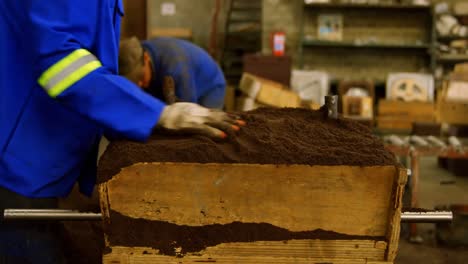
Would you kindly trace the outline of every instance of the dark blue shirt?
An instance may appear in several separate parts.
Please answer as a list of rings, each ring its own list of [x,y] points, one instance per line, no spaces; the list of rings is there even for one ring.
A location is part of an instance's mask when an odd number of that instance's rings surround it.
[[[187,41],[173,38],[157,38],[143,42],[143,46],[150,55],[153,62],[153,74],[151,83],[148,92],[160,99],[163,99],[162,92],[164,77],[172,77],[175,83],[175,95],[180,101],[197,103],[203,106],[211,108],[222,108],[224,103],[224,99],[226,83],[222,70],[206,51],[199,47]]]

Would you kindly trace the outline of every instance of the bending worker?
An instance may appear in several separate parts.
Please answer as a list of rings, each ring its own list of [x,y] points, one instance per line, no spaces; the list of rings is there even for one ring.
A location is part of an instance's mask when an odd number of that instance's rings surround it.
[[[216,108],[220,109],[223,107],[226,84],[223,73],[217,64],[205,50],[187,41],[173,38],[158,38],[140,43],[136,37],[133,38],[122,41],[120,46],[119,61],[119,74],[127,78],[132,81],[152,95],[170,104],[179,101],[196,103],[209,108]]]
[[[215,111],[190,103],[177,103],[169,106],[144,92],[131,82],[118,75],[118,56],[120,20],[123,13],[122,1],[118,0],[45,1],[33,0],[24,1],[2,0],[0,6],[0,214],[7,208],[53,208],[57,206],[57,197],[67,197],[75,182],[79,181],[81,191],[88,195],[92,192],[95,181],[97,143],[104,132],[137,141],[146,141],[155,126],[177,130],[186,129],[216,137],[225,137],[223,130],[232,128],[235,121],[220,111]],[[3,222],[0,217],[0,263],[63,263],[63,255],[53,226],[47,224]]]

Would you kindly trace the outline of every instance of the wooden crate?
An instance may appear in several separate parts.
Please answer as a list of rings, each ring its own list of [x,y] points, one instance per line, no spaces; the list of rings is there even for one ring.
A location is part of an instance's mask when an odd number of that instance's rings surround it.
[[[342,111],[344,117],[356,118],[360,118],[366,120],[372,121],[373,117],[373,101],[372,97],[368,96],[360,97],[350,96],[346,96],[341,97],[342,99]]]
[[[435,122],[435,108],[433,102],[407,102],[392,100],[380,100],[378,106],[377,127],[381,129],[390,129],[407,130],[411,130],[413,122]]]
[[[274,107],[301,107],[301,100],[298,94],[290,90],[285,86],[279,83],[273,81],[258,77],[254,75],[245,72],[242,76],[240,83],[239,88],[244,94],[251,98],[255,99],[258,103]]]
[[[467,117],[468,109],[468,101],[453,101],[447,100],[447,95],[449,88],[451,82],[461,82],[466,88],[468,85],[468,77],[466,76],[468,72],[457,72],[452,74],[449,81],[444,81],[442,89],[437,99],[437,120],[442,123],[446,123],[456,125],[468,125],[468,115]]]
[[[372,167],[280,165],[212,164],[164,163],[144,163],[125,168],[109,182],[100,185],[101,207],[104,219],[107,247],[112,249],[102,257],[105,264],[150,263],[196,263],[205,262],[228,263],[338,263],[374,264],[393,263],[397,252],[399,237],[402,195],[406,181],[406,170],[392,166]],[[292,232],[309,231],[320,229],[356,236],[366,236],[361,238],[324,240],[316,239],[304,239],[273,241],[226,241],[203,250],[176,257],[164,255],[149,245],[134,247],[113,244],[107,235],[112,222],[110,210],[134,218],[142,218],[184,227],[205,227],[211,225],[227,225],[237,222],[248,224],[265,224]],[[112,230],[112,232],[127,232],[127,230]]]

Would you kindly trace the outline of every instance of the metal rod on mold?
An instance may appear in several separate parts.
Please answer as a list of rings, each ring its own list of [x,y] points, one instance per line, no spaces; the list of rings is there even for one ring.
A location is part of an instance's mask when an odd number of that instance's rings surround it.
[[[94,213],[80,212],[72,210],[54,209],[5,209],[3,215],[4,220],[33,221],[102,221],[102,213]],[[438,211],[434,212],[402,212],[401,217],[401,222],[408,223],[430,223],[451,222],[453,219],[453,213],[449,211]]]

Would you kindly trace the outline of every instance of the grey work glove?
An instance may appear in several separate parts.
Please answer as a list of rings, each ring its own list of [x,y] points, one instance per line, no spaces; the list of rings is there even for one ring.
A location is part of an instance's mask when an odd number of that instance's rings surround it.
[[[172,130],[178,130],[191,131],[212,137],[226,138],[227,134],[222,131],[235,130],[241,129],[236,125],[244,125],[244,122],[231,117],[224,112],[217,110],[209,109],[193,103],[175,103],[165,107],[158,123],[159,126]]]

